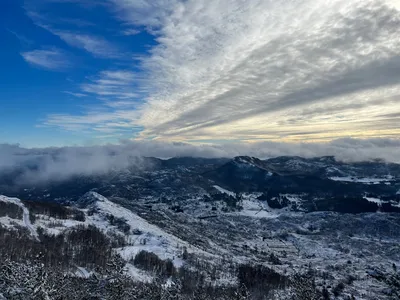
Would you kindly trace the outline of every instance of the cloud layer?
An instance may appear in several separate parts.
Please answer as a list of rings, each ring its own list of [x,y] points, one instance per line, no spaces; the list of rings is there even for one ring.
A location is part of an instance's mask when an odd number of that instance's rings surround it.
[[[104,110],[94,108],[81,115],[50,115],[47,124],[69,129],[69,122],[84,123],[86,128],[96,127],[106,121],[142,128],[141,137],[180,141],[234,140],[319,141],[347,137],[400,137],[400,103],[400,40],[397,35],[400,24],[400,0],[394,0],[273,0],[220,0],[216,1],[196,0],[110,0],[112,7],[111,12],[123,21],[125,31],[136,32],[137,28],[144,28],[156,37],[158,44],[151,49],[148,56],[140,57],[140,76],[131,75],[126,68],[112,72],[129,74],[131,78],[107,78],[107,70],[80,86],[82,92],[97,95]],[[86,39],[66,38],[63,33],[58,35],[71,44],[96,54],[93,50],[102,49]],[[143,98],[144,104],[136,104],[139,97]]]
[[[397,37],[397,30],[400,25],[400,12],[384,1],[246,1],[221,1],[211,3],[204,1],[194,1],[176,2],[173,11],[166,10],[149,19],[143,18],[136,20],[146,25],[158,27],[160,45],[153,49],[151,58],[143,63],[152,75],[151,84],[156,92],[151,95],[143,109],[139,123],[145,128],[144,135],[167,136],[183,136],[187,138],[228,138],[247,139],[268,138],[302,140],[306,138],[323,139],[348,135],[359,136],[366,135],[373,136],[392,135],[397,136],[400,132],[396,125],[400,119],[383,116],[391,111],[400,111],[399,96],[400,41]]]
[[[165,158],[174,157],[232,157],[240,155],[248,155],[263,158],[267,158],[285,155],[295,155],[305,157],[311,157],[333,155],[339,160],[350,161],[361,161],[379,158],[387,161],[400,163],[400,140],[388,139],[371,139],[367,140],[349,139],[339,139],[326,143],[294,143],[272,142],[248,143],[233,143],[214,145],[193,145],[185,143],[170,143],[153,141],[127,142],[117,145],[110,145],[86,147],[74,147],[31,149],[22,148],[16,145],[10,145],[6,144],[0,145],[0,174],[5,171],[18,171],[19,176],[13,175],[20,183],[28,183],[45,182],[49,180],[62,180],[74,175],[92,175],[103,174],[111,170],[122,169],[128,167],[143,167],[140,156]]]

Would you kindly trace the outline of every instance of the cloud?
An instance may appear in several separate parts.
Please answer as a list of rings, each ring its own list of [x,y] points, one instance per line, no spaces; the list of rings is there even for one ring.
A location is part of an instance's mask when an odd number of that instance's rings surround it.
[[[130,111],[126,112],[122,110],[111,113],[99,111],[94,111],[82,116],[72,116],[64,114],[55,114],[48,116],[48,119],[42,124],[46,126],[59,127],[65,130],[71,131],[88,132],[96,133],[97,132],[119,133],[128,132],[133,133],[135,129],[135,125],[130,121],[132,118]]]
[[[52,70],[57,71],[61,71],[65,70],[71,66],[71,64],[68,59],[66,54],[61,50],[54,48],[50,49],[44,50],[36,50],[24,52],[21,53],[21,56],[29,63],[43,68]]]
[[[157,29],[161,27],[169,16],[171,16],[179,4],[179,1],[175,0],[157,0],[151,1],[143,0],[145,1],[123,0],[110,0],[110,2],[115,4],[114,13],[118,14],[121,19],[128,23],[135,25],[143,25]]]
[[[103,71],[99,73],[97,77],[90,79],[90,83],[82,84],[81,88],[84,92],[93,94],[99,96],[111,96],[116,99],[128,99],[126,98],[134,99],[138,97],[138,93],[133,92],[135,91],[134,84],[138,77],[135,73],[129,71],[123,70],[114,70],[112,71]]]
[[[7,28],[6,30],[11,34],[19,41],[21,45],[25,46],[29,46],[33,44],[34,42],[23,35]]]
[[[304,157],[312,157],[328,155],[334,155],[338,160],[351,161],[361,161],[379,158],[392,162],[400,163],[400,154],[398,150],[400,146],[400,139],[340,139],[325,143],[295,143],[273,142],[195,145],[184,143],[152,141],[126,141],[118,145],[111,145],[84,147],[43,148],[29,149],[14,145],[0,144],[0,173],[15,172],[20,175],[15,179],[20,183],[32,183],[45,182],[49,180],[63,180],[75,175],[97,175],[131,166],[139,168],[146,167],[141,160],[141,156],[162,158],[177,157],[232,157],[240,155],[248,155],[263,158],[267,158],[285,155],[296,155]]]
[[[99,100],[99,105],[77,115],[49,115],[46,124],[72,130],[90,130],[120,133],[120,127],[125,133],[131,125],[133,134],[142,129],[141,138],[157,138],[161,140],[190,141],[219,141],[230,140],[257,141],[261,140],[280,141],[327,141],[340,138],[399,137],[400,93],[400,42],[397,31],[400,26],[400,0],[292,0],[264,1],[220,0],[216,1],[194,0],[109,0],[113,5],[112,11],[122,23],[122,28],[143,28],[155,37],[157,44],[135,62],[135,71],[124,70],[104,71],[89,78],[80,87],[80,93],[95,95]],[[69,44],[84,49],[101,57],[112,57],[114,51],[84,35],[52,30]],[[119,124],[120,126],[107,129],[108,124]],[[93,51],[105,51],[101,55]]]
[[[77,93],[65,92],[77,97],[94,96],[100,99],[102,105],[96,105],[90,110],[80,115],[56,114],[48,115],[46,120],[41,124],[50,127],[58,127],[70,131],[80,131],[91,132],[97,136],[98,132],[115,133],[114,137],[118,136],[122,133],[126,134],[131,132],[131,137],[143,128],[133,122],[138,118],[138,112],[136,108],[142,92],[135,86],[140,77],[137,73],[122,69],[120,70],[109,70],[100,72],[95,76],[88,78],[88,81],[80,86],[81,92]]]
[[[38,26],[57,36],[70,46],[84,50],[92,54],[96,57],[106,59],[113,59],[120,58],[123,56],[120,49],[103,37],[92,34],[63,29],[59,29],[61,25],[69,25],[69,27],[73,24],[79,27],[89,27],[94,24],[88,20],[64,18],[51,16],[40,11],[39,8],[43,9],[42,5],[38,7],[30,5],[26,5],[25,8],[27,16]],[[52,2],[59,3],[75,3],[75,1],[55,1],[45,1],[44,5]]]
[[[92,54],[97,57],[102,58],[117,58],[121,56],[121,55],[118,49],[104,38],[92,35],[86,34],[81,34],[64,31],[51,29],[51,32],[56,35],[57,35],[69,45],[75,47],[82,49]]]
[[[400,24],[399,1],[356,0],[352,1],[339,0],[251,1],[232,0],[206,1],[190,0],[186,1],[170,0],[143,1],[113,0],[119,17],[132,26],[144,26],[157,37],[158,45],[151,49],[151,55],[142,61],[142,66],[148,76],[142,83],[142,88],[151,91],[136,123],[144,128],[142,135],[173,139],[250,139],[325,140],[337,137],[358,136],[399,136],[400,130],[393,126],[399,119],[380,116],[394,111],[400,113],[400,75],[397,71],[400,66],[400,41],[397,37]]]
[[[126,29],[122,31],[122,34],[128,36],[136,35],[140,33],[141,31],[137,29],[133,28],[128,28],[130,29]]]
[[[73,96],[79,98],[85,97],[87,96],[86,94],[73,92],[68,91],[64,91],[62,92]]]

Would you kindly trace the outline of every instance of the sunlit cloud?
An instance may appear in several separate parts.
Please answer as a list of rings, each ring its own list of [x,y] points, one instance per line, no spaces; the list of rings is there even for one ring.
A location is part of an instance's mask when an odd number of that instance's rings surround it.
[[[159,45],[152,49],[152,56],[143,62],[150,75],[147,83],[155,92],[149,96],[137,122],[145,128],[143,135],[170,137],[200,136],[224,138],[306,138],[327,139],[331,137],[361,135],[365,136],[398,135],[398,130],[391,128],[398,119],[380,117],[384,112],[400,111],[399,99],[400,89],[399,60],[400,41],[397,37],[397,30],[400,25],[400,15],[396,1],[238,1],[150,1],[116,1],[125,20],[133,24],[151,27],[157,33]]]
[[[399,0],[336,0],[252,1],[230,0],[209,1],[195,0],[154,0],[150,1],[110,0],[113,5],[111,12],[135,33],[136,28],[143,28],[155,36],[157,44],[139,60],[140,76],[125,69],[119,78],[103,72],[80,85],[81,93],[97,95],[100,105],[109,107],[107,111],[100,110],[99,115],[106,118],[107,122],[120,121],[143,129],[140,137],[170,140],[233,140],[256,141],[260,140],[321,141],[345,137],[398,137],[400,133],[398,126],[400,111],[400,40],[397,35],[400,24]],[[97,112],[93,109],[78,116],[64,116],[70,120],[92,119]],[[85,48],[80,39],[71,38],[70,44]],[[48,124],[63,125],[50,115]]]
[[[88,83],[81,84],[82,91],[99,96],[111,97],[116,105],[119,101],[114,100],[128,99],[133,100],[137,98],[139,94],[134,87],[135,82],[138,77],[135,73],[123,70],[115,70],[113,71],[103,71],[99,73],[96,77],[90,79]]]

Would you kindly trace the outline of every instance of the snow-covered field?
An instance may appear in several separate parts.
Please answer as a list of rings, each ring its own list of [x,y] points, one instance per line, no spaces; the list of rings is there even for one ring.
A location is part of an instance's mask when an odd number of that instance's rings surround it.
[[[367,184],[374,184],[385,183],[389,183],[394,179],[390,176],[389,176],[381,178],[367,177],[363,178],[359,178],[348,176],[345,176],[341,177],[329,177],[329,179],[334,181],[349,182],[353,182]]]
[[[399,232],[400,222],[397,215],[371,214],[348,215],[331,212],[318,212],[314,213],[292,212],[286,209],[271,209],[266,202],[256,199],[260,194],[243,193],[240,200],[241,210],[233,212],[217,210],[215,218],[201,220],[197,218],[198,199],[193,197],[192,204],[196,209],[185,209],[185,213],[175,214],[161,205],[156,207],[165,218],[162,226],[153,225],[151,211],[145,217],[94,192],[87,194],[95,200],[82,210],[85,214],[85,221],[55,219],[44,215],[37,215],[34,225],[30,222],[29,211],[19,199],[0,196],[0,201],[8,202],[19,206],[24,211],[22,220],[16,220],[5,217],[0,218],[1,223],[12,226],[12,221],[28,228],[33,238],[37,238],[37,229],[41,227],[55,235],[78,225],[94,225],[105,233],[113,232],[123,236],[127,242],[126,246],[113,249],[126,261],[125,273],[137,281],[148,282],[152,280],[152,274],[133,265],[132,260],[142,250],[155,253],[160,259],[171,259],[176,268],[189,264],[182,256],[184,249],[193,254],[203,263],[216,266],[221,270],[228,270],[227,260],[233,263],[257,263],[265,265],[285,274],[291,274],[306,270],[311,266],[333,284],[346,279],[349,274],[354,275],[356,279],[353,285],[346,287],[349,292],[359,295],[359,299],[374,299],[370,297],[363,297],[362,284],[373,285],[372,296],[379,292],[385,286],[369,276],[366,270],[379,268],[386,270],[392,268],[392,264],[400,264]],[[124,220],[130,227],[129,232],[124,233],[109,221],[110,215]],[[73,273],[76,277],[89,278],[94,270],[77,265]],[[230,272],[220,273],[215,282],[227,285],[236,279]],[[293,194],[281,194],[293,204],[300,204],[302,196]],[[233,196],[235,193],[217,186],[213,187],[220,192]],[[365,197],[366,200],[381,204],[381,199],[372,197]],[[202,247],[196,246],[198,242]]]
[[[0,223],[7,226],[11,226],[10,220],[29,229],[33,238],[38,239],[37,228],[41,227],[51,234],[57,235],[64,231],[79,225],[94,225],[105,233],[112,231],[116,232],[129,242],[128,246],[114,249],[127,261],[133,260],[136,254],[143,250],[154,253],[161,259],[170,259],[178,269],[184,264],[181,258],[184,249],[190,253],[195,253],[203,255],[207,253],[195,247],[190,244],[150,223],[131,211],[111,201],[99,194],[94,192],[90,192],[91,196],[97,199],[91,208],[96,210],[96,213],[92,215],[87,215],[84,222],[68,219],[58,219],[43,215],[37,215],[35,224],[30,223],[29,212],[20,199],[0,196],[0,201],[11,203],[17,205],[23,209],[23,220],[17,220],[6,217],[0,218]],[[111,215],[122,219],[129,225],[131,229],[129,233],[125,233],[119,232],[117,227],[110,224],[107,217]],[[146,277],[132,265],[128,263],[127,268],[127,272],[133,276],[139,274],[141,279]],[[80,277],[88,277],[88,271],[81,267],[77,267],[76,274]],[[86,212],[88,209],[82,210]]]
[[[230,196],[235,197],[235,193],[225,189],[217,185],[212,186],[220,192],[226,194]]]
[[[31,234],[35,239],[39,241],[38,234],[35,227],[32,224],[29,217],[29,211],[21,201],[20,199],[16,198],[12,198],[1,195],[0,196],[0,201],[6,202],[19,206],[23,211],[23,223],[28,230],[29,230]]]

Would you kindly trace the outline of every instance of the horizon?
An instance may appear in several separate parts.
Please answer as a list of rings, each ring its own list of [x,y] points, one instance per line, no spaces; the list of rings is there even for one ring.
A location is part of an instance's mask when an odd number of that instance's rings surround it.
[[[1,3],[3,52],[0,61],[4,67],[0,73],[1,82],[0,142],[30,148],[123,144],[123,141],[172,143],[179,142],[201,146],[205,144],[213,145],[240,144],[247,146],[255,143],[328,144],[340,139],[398,141],[400,136],[400,85],[399,61],[400,42],[396,34],[400,23],[400,0],[310,1],[198,1],[70,0],[6,0]]]
[[[373,161],[378,160],[385,163],[400,163],[400,140],[380,139],[361,140],[357,139],[340,139],[326,143],[293,143],[271,142],[251,143],[247,144],[241,143],[233,143],[222,145],[196,145],[185,143],[150,141],[126,141],[120,144],[112,144],[97,146],[83,146],[40,148],[24,148],[17,145],[0,144],[0,174],[7,174],[16,171],[23,177],[36,182],[40,181],[45,182],[57,178],[61,180],[79,174],[103,174],[113,170],[121,170],[131,167],[141,168],[147,164],[141,157],[171,158],[176,157],[221,158],[231,158],[239,156],[248,156],[263,159],[283,156],[311,158],[327,156],[334,156],[336,161],[350,162]]]

